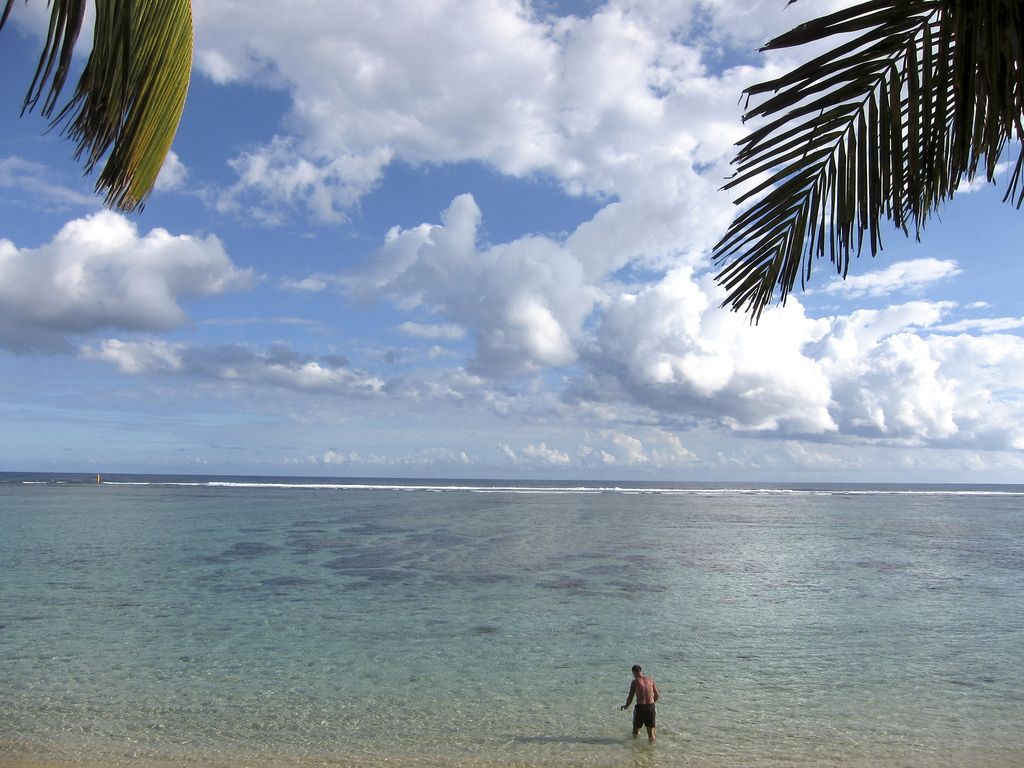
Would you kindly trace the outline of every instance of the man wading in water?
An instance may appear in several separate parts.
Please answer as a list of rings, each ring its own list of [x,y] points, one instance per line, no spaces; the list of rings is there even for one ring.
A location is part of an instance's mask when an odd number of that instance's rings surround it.
[[[626,702],[619,710],[626,710],[636,697],[636,703],[633,713],[633,738],[637,737],[641,726],[646,727],[649,741],[654,742],[656,738],[656,716],[655,705],[660,695],[655,681],[649,676],[643,675],[641,665],[633,665],[632,670],[634,678],[630,687]]]

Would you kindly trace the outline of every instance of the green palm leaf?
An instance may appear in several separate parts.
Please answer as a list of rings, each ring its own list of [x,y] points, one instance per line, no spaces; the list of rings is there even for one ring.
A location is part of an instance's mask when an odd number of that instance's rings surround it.
[[[769,42],[762,50],[782,49],[844,35],[839,46],[777,79],[746,89],[747,98],[767,96],[743,118],[762,118],[764,124],[738,143],[734,176],[723,189],[745,188],[736,203],[749,203],[715,247],[713,259],[723,266],[716,279],[729,291],[723,306],[749,311],[755,321],[776,296],[783,304],[799,276],[803,288],[817,259],[828,257],[834,269],[845,277],[852,257],[860,254],[866,241],[873,257],[882,247],[879,224],[883,218],[917,238],[930,215],[982,166],[990,182],[1008,142],[1024,140],[1024,60],[1021,0],[872,0],[806,23]],[[1024,154],[1019,154],[1004,199],[1024,204]]]
[[[41,113],[77,145],[75,156],[83,162],[87,174],[103,161],[103,166],[97,178],[96,189],[112,207],[128,212],[141,208],[153,188],[180,121],[189,85],[192,56],[192,25],[190,0],[95,0],[96,15],[93,47],[71,100],[54,115],[60,93],[70,72],[72,55],[86,10],[86,0],[52,0],[48,35],[33,81],[24,100],[23,111],[34,109],[42,98]],[[6,0],[0,28],[6,23],[15,0]]]

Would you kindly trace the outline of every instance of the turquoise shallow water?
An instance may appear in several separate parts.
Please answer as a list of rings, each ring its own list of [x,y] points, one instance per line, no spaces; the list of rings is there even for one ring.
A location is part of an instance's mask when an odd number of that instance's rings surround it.
[[[804,487],[780,488],[457,486],[362,487],[356,483],[194,478],[109,478],[99,487],[79,477],[0,476],[0,764],[28,757],[71,762],[256,765],[903,766],[1023,766],[1024,751],[1024,497],[1019,488]],[[657,745],[629,739],[629,717],[618,711],[637,661],[656,678],[662,692]]]

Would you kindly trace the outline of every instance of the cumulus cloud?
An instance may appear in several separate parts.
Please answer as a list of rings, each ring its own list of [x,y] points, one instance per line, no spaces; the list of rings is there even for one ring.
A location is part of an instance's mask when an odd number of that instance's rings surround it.
[[[809,10],[782,12],[776,4],[608,2],[588,17],[537,16],[520,3],[491,0],[470,5],[442,2],[409,14],[386,2],[370,13],[312,4],[306,13],[267,25],[257,6],[243,20],[216,5],[201,8],[197,61],[216,80],[260,82],[287,89],[293,104],[283,135],[235,160],[240,181],[221,198],[226,208],[258,207],[266,221],[301,204],[322,220],[336,220],[381,178],[385,165],[396,158],[411,164],[478,161],[511,176],[546,175],[560,181],[567,193],[593,195],[607,204],[563,240],[531,236],[492,246],[478,243],[481,214],[471,196],[455,198],[440,223],[393,230],[365,267],[344,280],[350,295],[389,300],[398,308],[436,316],[435,328],[462,327],[474,345],[471,371],[489,377],[526,375],[585,362],[588,380],[574,395],[576,404],[610,415],[624,398],[666,414],[688,414],[743,430],[824,434],[838,429],[829,411],[831,387],[818,362],[801,351],[828,327],[803,315],[796,304],[752,331],[743,319],[709,310],[711,289],[697,285],[692,269],[681,279],[671,277],[701,262],[733,212],[727,197],[716,192],[734,141],[743,134],[736,96],[760,75],[752,66],[710,69],[708,63],[732,45],[748,49],[771,33],[798,23]],[[630,264],[670,273],[669,279],[629,293],[616,290],[609,277]],[[395,387],[409,393],[461,394],[436,382],[402,382]],[[288,283],[291,289],[321,290],[327,285],[322,275]],[[421,339],[428,331],[411,322],[400,329]],[[720,31],[712,52],[702,34],[709,28]],[[317,75],[326,69],[337,74],[328,80]]]
[[[344,279],[349,291],[356,295],[387,298],[403,309],[423,308],[471,332],[477,346],[472,368],[488,375],[525,374],[545,368],[570,365],[576,358],[574,339],[579,336],[587,315],[603,295],[601,289],[586,283],[582,263],[557,241],[541,237],[530,237],[491,247],[478,247],[477,236],[481,214],[471,195],[456,197],[438,225],[423,225],[408,230],[392,229],[383,246],[365,267]]]
[[[158,175],[155,185],[155,190],[160,192],[175,191],[182,189],[188,174],[188,170],[177,154],[172,150],[168,154]]]
[[[113,364],[123,373],[131,374],[180,372],[186,368],[182,355],[185,345],[154,340],[139,342],[126,342],[116,339],[103,340],[98,346],[84,346],[80,351],[81,356],[88,360],[98,360]]]
[[[859,275],[848,276],[846,279],[836,278],[821,290],[826,293],[841,294],[849,298],[879,297],[902,291],[918,291],[931,284],[954,277],[962,272],[956,261],[931,258],[923,258],[899,262],[883,269]]]
[[[680,438],[676,435],[661,429],[649,429],[639,435],[618,430],[602,430],[588,442],[581,452],[584,464],[598,464],[611,467],[641,467],[651,469],[660,469],[683,466],[696,460],[697,456],[684,446]]]
[[[282,15],[270,0],[253,0],[240,15],[232,2],[205,3],[195,6],[196,68],[217,83],[249,83],[286,92],[291,102],[278,134],[232,159],[238,180],[219,194],[217,208],[275,224],[302,208],[317,222],[338,222],[381,179],[386,166],[396,158],[410,164],[478,162],[520,179],[540,173],[559,180],[569,194],[589,194],[623,202],[622,216],[644,214],[654,249],[642,250],[648,256],[687,249],[710,238],[728,203],[715,216],[692,203],[715,193],[734,142],[740,135],[738,94],[760,75],[751,65],[722,69],[719,62],[744,57],[768,37],[838,3],[782,9],[772,0],[751,2],[618,0],[592,6],[593,13],[559,16],[515,0],[488,0],[467,4],[446,0],[410,8],[404,0],[383,0],[370,9],[355,0],[313,0],[301,12]],[[172,154],[165,181],[180,167]],[[22,13],[22,24],[46,16]]]
[[[230,162],[239,179],[220,194],[216,202],[216,209],[223,213],[244,213],[249,217],[266,224],[280,224],[293,212],[305,210],[318,223],[336,224],[346,220],[345,212],[370,190],[381,177],[383,168],[391,158],[391,152],[385,148],[375,148],[364,155],[316,155],[311,158],[304,155],[291,139],[278,137],[269,145],[239,156]]]
[[[496,446],[500,454],[512,463],[518,465],[547,466],[569,466],[572,462],[572,457],[564,451],[548,447],[545,441],[538,444],[529,444],[517,451],[506,443],[500,443]]]
[[[1024,414],[1018,375],[1024,341],[1018,336],[946,336],[938,332],[942,318],[956,307],[952,302],[910,302],[880,310],[858,310],[848,315],[812,321],[792,302],[785,310],[768,313],[760,326],[737,333],[734,317],[714,308],[701,310],[699,300],[677,301],[675,312],[661,304],[660,325],[652,316],[631,327],[623,324],[622,311],[628,317],[666,286],[644,290],[634,302],[617,302],[600,337],[608,359],[620,361],[615,380],[632,397],[661,413],[681,413],[732,429],[759,430],[782,436],[809,433],[837,441],[880,440],[893,444],[1014,449],[1024,443]],[[683,306],[698,307],[687,318]],[[674,294],[694,287],[685,283]]]
[[[605,216],[608,225],[642,215],[632,231],[646,233],[645,241],[628,244],[629,257],[657,258],[706,246],[731,211],[725,197],[716,194],[733,142],[742,135],[737,97],[754,73],[748,66],[709,72],[703,40],[691,30],[707,31],[704,6],[689,2],[656,7],[640,2],[608,2],[589,16],[542,16],[517,0],[488,0],[467,5],[446,0],[410,9],[400,0],[385,0],[370,10],[353,0],[307,4],[302,13],[283,16],[265,0],[256,0],[242,16],[228,4],[211,3],[196,7],[197,67],[218,82],[251,82],[286,90],[292,101],[281,134],[233,159],[238,178],[219,198],[220,210],[239,211],[272,224],[301,208],[322,222],[336,222],[382,179],[386,165],[397,159],[411,165],[480,162],[508,176],[526,178],[540,174],[558,180],[569,195],[585,194],[623,203]],[[754,13],[745,6],[708,6],[732,24],[741,16],[749,20],[759,43],[767,31],[795,22],[802,9],[785,17],[766,0]],[[752,38],[734,34],[716,44],[752,49]],[[696,201],[722,197],[717,214]],[[617,237],[594,256],[607,262],[609,245],[623,245]]]
[[[1024,450],[1024,369],[1024,340],[1020,336],[995,333],[987,336],[961,335],[952,336],[934,335],[927,339],[931,356],[938,373],[952,390],[954,399],[952,416],[957,428],[949,441],[952,446]]]
[[[618,468],[643,471],[683,467],[697,461],[697,456],[683,445],[682,440],[671,432],[655,427],[627,431],[611,429],[587,432],[577,445],[564,449],[549,447],[546,441],[527,444],[517,450],[507,443],[496,445],[499,455],[512,464],[524,468],[571,467],[582,469]]]
[[[348,451],[344,452],[331,449],[329,449],[322,454],[319,460],[324,464],[331,465],[381,465],[387,463],[387,459],[381,456],[374,454],[363,455],[355,451]]]
[[[873,436],[923,440],[948,438],[957,431],[954,410],[956,403],[953,382],[942,374],[925,339],[911,330],[913,325],[930,325],[938,319],[939,311],[936,307],[920,303],[879,311],[859,311],[837,322],[823,350],[822,365],[826,368],[833,383],[834,395],[833,412],[849,432]]]
[[[154,339],[139,341],[124,341],[117,339],[107,339],[95,345],[85,345],[80,352],[83,358],[111,363],[126,374],[176,374],[240,384],[269,386],[302,392],[327,393],[356,397],[371,397],[381,394],[385,385],[384,380],[347,366],[347,360],[339,357],[322,357],[318,359],[297,353],[284,344],[276,344],[264,351],[256,351],[242,345],[194,346]]]
[[[464,330],[475,345],[469,368],[483,380],[561,369],[567,371],[564,401],[576,415],[611,422],[643,412],[654,422],[709,426],[722,431],[789,437],[814,436],[819,440],[1006,447],[1018,440],[1015,426],[996,431],[972,422],[971,390],[937,353],[937,334],[970,329],[991,331],[1016,328],[1014,319],[941,324],[957,306],[951,302],[912,302],[826,318],[811,318],[797,299],[767,312],[755,326],[746,317],[720,308],[724,293],[708,274],[679,265],[660,278],[636,287],[622,287],[576,255],[574,240],[592,221],[562,241],[534,236],[483,247],[477,240],[482,215],[471,196],[461,196],[444,213],[441,224],[394,230],[364,267],[342,279],[351,294],[389,299],[400,309],[426,311]],[[956,263],[923,258],[882,270],[855,284],[857,290],[878,295],[919,286],[957,274]],[[603,447],[590,447],[587,457],[621,466],[670,465],[667,446],[661,458],[623,437],[607,438]],[[476,401],[487,385],[465,390],[427,379],[402,381],[389,391],[409,397]],[[1007,401],[1003,416],[1020,410],[1005,388],[992,386],[986,398]],[[412,336],[427,334],[416,324],[403,327]],[[518,462],[527,459],[523,449],[510,449]]]
[[[253,279],[253,272],[235,267],[217,237],[176,236],[158,227],[141,236],[135,224],[118,214],[106,211],[67,223],[51,241],[37,248],[19,248],[9,240],[0,240],[0,346],[16,352],[69,350],[68,335],[92,333],[107,328],[131,331],[164,331],[183,324],[188,317],[178,301],[186,297],[209,296],[249,286]]]
[[[565,465],[570,463],[570,456],[565,452],[552,448],[548,448],[544,441],[537,445],[527,445],[522,450],[522,456],[528,459],[536,460],[542,463],[557,465]]]
[[[611,380],[628,397],[634,398],[658,411],[712,419],[737,430],[824,433],[837,429],[829,413],[830,389],[828,379],[818,363],[803,354],[803,346],[820,339],[827,332],[827,323],[806,317],[797,302],[766,314],[759,325],[751,326],[745,317],[717,308],[722,293],[708,277],[696,278],[691,268],[683,268],[670,273],[661,281],[633,293],[620,293],[605,309],[591,359],[593,380],[591,399]]]
[[[534,155],[544,148],[528,149],[537,124],[529,101],[517,98],[534,87],[547,90],[544,83],[553,47],[544,24],[530,22],[522,5],[491,1],[468,6],[447,2],[409,9],[404,3],[385,2],[368,11],[365,5],[351,2],[311,4],[302,14],[267,16],[275,8],[257,3],[246,21],[225,6],[215,4],[197,9],[197,66],[221,80],[283,80],[292,93],[293,107],[289,123],[303,141],[285,150],[309,153],[325,165],[328,157],[365,158],[380,168],[390,160],[391,146],[404,158],[417,161],[460,160],[486,153]],[[351,181],[346,169],[340,169],[335,181],[343,187]],[[497,122],[516,129],[513,136],[490,128]],[[355,174],[357,187],[366,176],[364,169]]]

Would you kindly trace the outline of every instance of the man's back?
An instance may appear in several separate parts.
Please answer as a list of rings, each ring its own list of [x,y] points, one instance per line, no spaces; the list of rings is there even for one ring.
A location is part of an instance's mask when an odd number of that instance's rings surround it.
[[[641,674],[633,680],[633,691],[636,703],[643,705],[655,703],[657,696],[656,694],[657,690],[654,680],[649,676]]]

